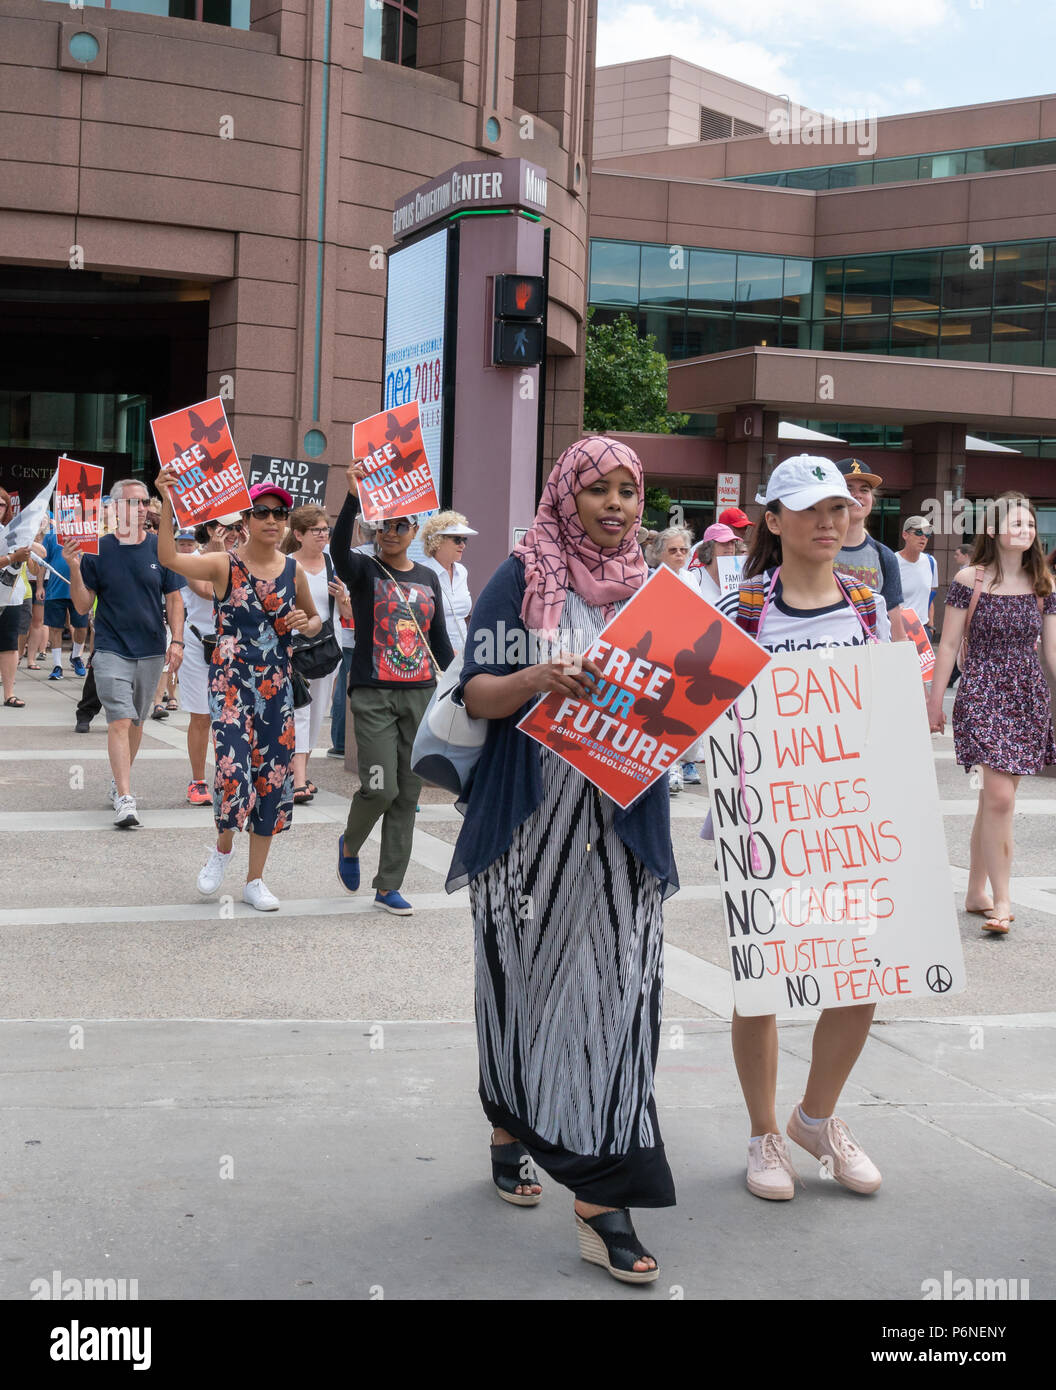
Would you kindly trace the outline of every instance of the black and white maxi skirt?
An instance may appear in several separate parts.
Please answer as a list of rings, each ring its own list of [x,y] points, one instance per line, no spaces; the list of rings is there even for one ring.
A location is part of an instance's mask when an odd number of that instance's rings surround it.
[[[660,1207],[675,1203],[674,1187],[659,1131],[653,1091],[661,1022],[662,988],[662,886],[613,830],[614,803],[556,755],[542,750],[544,799],[537,811],[516,830],[510,849],[469,884],[475,931],[475,985],[481,1097],[488,1120],[521,1140],[538,1165],[582,1200],[604,1206]]]

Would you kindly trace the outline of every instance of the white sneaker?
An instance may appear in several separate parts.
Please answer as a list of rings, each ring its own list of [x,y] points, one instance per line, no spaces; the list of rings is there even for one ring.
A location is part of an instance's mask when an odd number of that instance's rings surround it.
[[[114,824],[119,828],[125,829],[134,828],[140,825],[136,813],[136,802],[134,797],[128,795],[116,798],[114,803],[115,819]]]
[[[242,895],[242,900],[249,905],[260,911],[274,911],[279,908],[280,902],[266,887],[262,879],[258,879],[246,883]]]
[[[108,803],[111,808],[116,809],[118,798],[118,793],[115,779],[112,776],[108,791]]]
[[[668,774],[670,794],[678,794],[683,788],[683,777],[680,765],[676,763],[671,766]]]
[[[198,893],[208,896],[216,893],[221,884],[233,854],[233,850],[223,854],[214,847],[206,864],[200,872],[197,882]]]
[[[794,1195],[794,1186],[797,1175],[789,1157],[783,1138],[780,1134],[770,1133],[751,1141],[748,1148],[747,1186],[754,1195],[771,1200],[790,1200]]]

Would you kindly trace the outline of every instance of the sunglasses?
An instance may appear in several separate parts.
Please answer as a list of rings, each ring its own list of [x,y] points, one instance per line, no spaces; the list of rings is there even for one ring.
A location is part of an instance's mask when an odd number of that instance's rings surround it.
[[[254,504],[250,511],[253,518],[259,520],[266,520],[273,518],[283,521],[288,520],[291,511],[286,506],[270,507],[258,504]]]
[[[395,522],[384,522],[379,525],[378,529],[379,533],[402,536],[408,533],[412,529],[412,525],[409,521],[403,520]]]
[[[908,534],[912,534],[918,537],[925,537],[930,533],[920,528],[911,528]]]
[[[447,536],[443,538],[453,541],[457,546],[465,546],[468,538],[455,536]]]

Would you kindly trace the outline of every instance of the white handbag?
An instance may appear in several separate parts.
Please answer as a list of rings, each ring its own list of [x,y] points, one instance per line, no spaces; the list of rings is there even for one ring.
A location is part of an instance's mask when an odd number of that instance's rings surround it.
[[[461,678],[464,657],[458,656],[442,673],[418,729],[413,745],[411,759],[412,770],[425,780],[464,799],[475,767],[486,739],[489,721],[471,717],[463,706],[452,698]]]

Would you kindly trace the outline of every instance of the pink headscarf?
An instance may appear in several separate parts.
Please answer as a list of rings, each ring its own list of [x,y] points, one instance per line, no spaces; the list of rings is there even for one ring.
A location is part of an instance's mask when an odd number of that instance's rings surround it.
[[[525,564],[526,590],[521,615],[528,629],[553,631],[559,627],[569,586],[591,605],[607,607],[606,617],[612,617],[611,605],[636,593],[649,572],[636,537],[644,506],[644,472],[638,456],[626,445],[606,437],[590,436],[571,445],[559,457],[546,484],[533,525],[514,552]],[[617,548],[602,548],[590,540],[577,514],[575,494],[620,466],[629,469],[639,493],[636,522]]]

